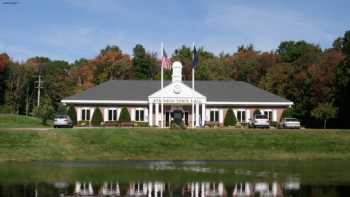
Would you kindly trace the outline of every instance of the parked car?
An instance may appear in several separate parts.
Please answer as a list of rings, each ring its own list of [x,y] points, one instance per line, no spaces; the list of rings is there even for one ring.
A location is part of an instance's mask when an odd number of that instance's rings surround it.
[[[268,128],[270,127],[269,120],[267,116],[262,114],[258,114],[254,115],[254,118],[249,120],[249,125],[247,125],[251,128]]]
[[[281,122],[280,124],[281,128],[295,128],[299,129],[301,126],[300,121],[298,119],[294,118],[284,118]]]
[[[63,127],[67,127],[71,128],[73,127],[73,123],[69,116],[67,115],[59,115],[55,117],[54,120],[54,128]]]

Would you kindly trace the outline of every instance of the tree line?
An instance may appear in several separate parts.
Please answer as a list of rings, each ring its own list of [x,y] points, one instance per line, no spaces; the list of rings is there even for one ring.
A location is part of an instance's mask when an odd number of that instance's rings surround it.
[[[243,45],[238,47],[237,51],[231,54],[225,53],[215,54],[202,48],[199,49],[199,66],[196,70],[196,80],[238,80],[247,82],[275,94],[293,101],[295,105],[287,112],[292,116],[301,119],[304,125],[311,127],[323,126],[321,120],[331,118],[330,125],[334,127],[350,127],[347,117],[350,107],[350,31],[346,31],[344,36],[335,39],[331,48],[321,49],[319,45],[302,41],[282,41],[275,51],[257,51],[253,45]],[[119,79],[160,80],[160,61],[156,53],[147,51],[142,44],[137,44],[133,49],[132,56],[124,52],[117,46],[106,46],[94,59],[80,59],[72,63],[61,60],[52,60],[47,57],[32,57],[23,62],[13,61],[9,55],[5,53],[0,54],[0,111],[4,112],[30,115],[41,110],[36,107],[37,98],[38,76],[42,76],[41,101],[42,106],[58,113],[64,109],[60,103],[61,99],[95,86],[108,80]],[[184,80],[191,80],[192,58],[192,49],[184,45],[172,52],[171,61],[182,61]],[[165,71],[165,79],[170,79],[171,72]]]

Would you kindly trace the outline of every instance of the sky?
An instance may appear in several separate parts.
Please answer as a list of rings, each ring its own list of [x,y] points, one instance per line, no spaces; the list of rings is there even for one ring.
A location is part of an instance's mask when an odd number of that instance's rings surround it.
[[[117,45],[125,52],[131,54],[134,46],[139,43],[144,45],[148,52],[158,52],[162,41],[168,54],[183,45],[192,46],[192,43],[214,53],[219,54],[220,52],[233,53],[239,45],[253,44],[257,50],[266,51],[275,50],[281,41],[290,40],[305,40],[312,43],[318,44],[323,48],[328,48],[336,38],[343,35],[346,30],[350,30],[350,0],[344,0],[249,0],[174,0],[170,1],[158,0],[0,0],[0,53],[6,52],[16,61],[25,61],[28,57],[41,56],[72,62],[81,58],[94,58],[100,50],[108,45]],[[9,4],[4,2],[19,2],[16,4]]]

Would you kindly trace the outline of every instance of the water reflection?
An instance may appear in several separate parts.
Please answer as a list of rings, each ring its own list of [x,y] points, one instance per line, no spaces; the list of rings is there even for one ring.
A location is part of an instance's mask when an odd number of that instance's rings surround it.
[[[292,196],[348,196],[350,192],[350,171],[338,164],[331,168],[328,162],[328,171],[324,170],[324,164],[311,165],[299,164],[287,165],[279,163],[267,163],[248,164],[239,162],[227,163],[187,163],[164,163],[158,164],[141,163],[131,164],[116,163],[108,164],[74,164],[54,165],[50,164],[40,165],[36,164],[32,165],[0,165],[0,196],[13,197],[114,197],[122,196],[139,197],[173,197],[177,196],[192,197],[232,197],[269,196],[273,197]]]
[[[254,183],[250,182],[243,182],[230,185],[226,185],[222,182],[192,182],[179,186],[168,183],[158,181],[150,182],[134,181],[127,184],[120,185],[118,182],[105,182],[101,184],[89,182],[82,182],[78,181],[72,184],[64,183],[44,184],[28,185],[6,186],[2,186],[1,189],[3,196],[33,196],[37,197],[42,196],[77,197],[114,197],[121,196],[144,197],[182,196],[187,197],[225,197],[229,196],[238,197],[261,196],[269,196],[273,197],[281,196],[285,196],[294,192],[295,194],[300,188],[300,183],[296,182],[292,182],[280,183],[275,181],[270,183],[266,182],[258,182]]]

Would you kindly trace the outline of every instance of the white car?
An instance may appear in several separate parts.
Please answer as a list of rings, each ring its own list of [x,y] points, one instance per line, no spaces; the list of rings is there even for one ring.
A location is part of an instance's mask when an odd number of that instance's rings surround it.
[[[270,126],[268,117],[265,115],[260,114],[256,114],[253,119],[250,119],[249,122],[249,127],[252,128],[269,128]]]
[[[54,119],[54,128],[63,127],[67,127],[71,128],[73,127],[73,123],[69,116],[67,115],[58,115],[60,116],[56,116]]]
[[[280,126],[281,124],[281,128],[295,128],[299,129],[301,126],[300,121],[295,118],[285,118],[281,121]]]

